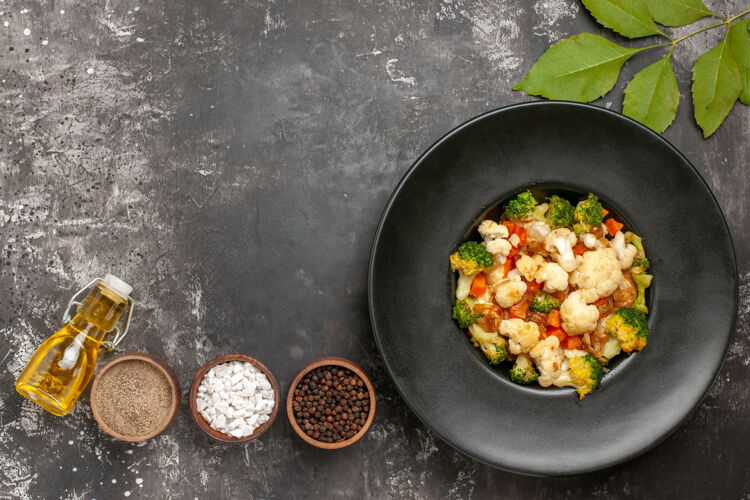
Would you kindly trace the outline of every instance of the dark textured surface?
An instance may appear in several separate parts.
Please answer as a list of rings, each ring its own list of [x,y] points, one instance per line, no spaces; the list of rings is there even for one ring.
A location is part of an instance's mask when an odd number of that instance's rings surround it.
[[[497,492],[511,498],[563,496],[748,498],[750,490],[750,372],[750,239],[745,231],[749,214],[750,110],[737,105],[717,133],[705,142],[694,124],[689,96],[690,66],[717,36],[715,29],[678,46],[673,59],[682,94],[677,120],[665,134],[693,163],[713,189],[733,231],[741,274],[739,323],[725,365],[703,404],[672,437],[639,459],[610,470],[574,478],[534,479],[497,471],[470,460],[436,439],[401,402],[376,353],[366,309],[366,270],[372,234],[390,192],[416,156],[450,128],[488,109],[530,98],[510,90],[549,43],[582,30],[601,31],[574,0],[440,1],[252,1],[246,2],[28,1],[0,1],[0,175],[0,243],[2,247],[0,322],[2,373],[0,464],[2,494],[17,497],[116,498],[121,496],[226,497],[483,497]],[[108,271],[133,284],[139,307],[122,351],[144,350],[168,359],[186,386],[201,364],[218,355],[235,352],[255,356],[272,370],[283,390],[301,365],[322,355],[344,355],[362,364],[379,391],[378,414],[368,435],[351,448],[333,454],[313,449],[297,438],[282,418],[256,443],[231,448],[213,442],[192,424],[186,405],[167,433],[138,447],[116,442],[95,427],[86,396],[64,420],[44,413],[12,392],[12,382],[38,343],[58,327],[62,306],[76,288]],[[641,53],[626,65],[618,86],[597,104],[620,110],[624,83],[655,54]],[[726,14],[748,8],[747,1],[708,2]]]

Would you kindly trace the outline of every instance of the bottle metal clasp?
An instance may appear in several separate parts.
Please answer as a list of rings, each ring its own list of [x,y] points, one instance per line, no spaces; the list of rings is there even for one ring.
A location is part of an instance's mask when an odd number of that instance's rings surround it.
[[[134,302],[131,297],[126,297],[128,305],[127,316],[123,315],[118,319],[118,323],[122,322],[124,317],[125,324],[122,330],[117,324],[113,329],[115,333],[113,340],[103,340],[102,345],[109,351],[115,349],[128,333],[134,307]],[[100,278],[96,278],[75,293],[71,298],[66,307],[63,317],[63,324],[71,323],[73,317],[71,313],[73,306],[80,307],[82,304],[79,299],[83,294],[96,285],[104,281]]]

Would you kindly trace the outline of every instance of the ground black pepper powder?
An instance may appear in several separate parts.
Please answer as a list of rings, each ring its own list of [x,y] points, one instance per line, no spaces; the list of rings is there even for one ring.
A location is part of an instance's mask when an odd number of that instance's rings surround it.
[[[310,437],[321,442],[332,443],[343,441],[354,437],[364,426],[370,411],[370,399],[369,392],[362,379],[350,370],[334,366],[323,366],[315,369],[307,373],[298,384],[294,392],[293,411],[296,423]]]
[[[128,437],[139,437],[148,435],[157,430],[169,416],[170,409],[172,405],[172,391],[169,381],[160,370],[148,363],[140,360],[128,360],[116,364],[107,370],[98,382],[94,403],[102,421],[114,431]]]

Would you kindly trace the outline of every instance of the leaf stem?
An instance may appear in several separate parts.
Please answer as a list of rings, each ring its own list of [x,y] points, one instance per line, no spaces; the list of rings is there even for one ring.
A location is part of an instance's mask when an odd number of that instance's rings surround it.
[[[705,31],[725,25],[730,26],[732,22],[750,13],[750,8],[732,17],[728,18],[718,14],[714,16],[725,20],[722,22],[707,26],[676,39],[671,38],[670,36],[663,33],[661,33],[671,41],[652,45],[638,49],[640,51],[667,46],[671,46],[670,53],[670,56],[673,51],[676,44],[686,39]]]
[[[667,42],[648,46],[641,48],[640,51],[655,48],[667,46],[674,45],[674,41],[670,42]]]
[[[669,39],[671,40],[670,44],[674,47],[678,43],[686,39],[696,35],[702,32],[724,25],[730,26],[732,22],[733,22],[741,17],[750,13],[750,9],[749,9],[729,18],[717,14],[716,16],[725,20],[719,23],[707,26],[676,39]],[[643,48],[646,49],[667,45],[669,44],[661,44]]]
[[[739,18],[750,13],[750,9],[748,9],[732,17],[727,19],[727,22],[730,23]]]
[[[675,44],[679,43],[681,41],[698,34],[705,31],[724,25],[729,25],[729,20],[705,27],[688,34],[673,41],[672,43]]]

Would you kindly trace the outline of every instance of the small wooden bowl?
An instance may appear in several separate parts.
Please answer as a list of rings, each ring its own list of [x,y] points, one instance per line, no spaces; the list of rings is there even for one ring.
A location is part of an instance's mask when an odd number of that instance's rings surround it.
[[[287,398],[287,415],[290,423],[296,434],[309,444],[322,449],[332,450],[344,448],[358,441],[368,430],[374,418],[376,406],[376,397],[374,388],[370,379],[358,365],[346,359],[338,357],[323,357],[312,362],[305,366],[296,376],[290,386]],[[295,419],[293,409],[294,391],[297,386],[305,375],[312,370],[324,366],[334,366],[348,369],[355,373],[364,383],[369,393],[369,414],[364,424],[358,433],[346,440],[332,443],[327,443],[319,441],[309,436],[300,428]]]
[[[100,369],[94,379],[90,395],[90,406],[95,419],[102,430],[121,441],[132,442],[138,442],[153,438],[163,432],[175,419],[179,411],[181,400],[181,388],[176,374],[172,368],[162,359],[144,352],[134,352],[117,357]],[[158,429],[144,436],[126,436],[115,431],[103,420],[96,404],[96,394],[99,389],[99,383],[105,373],[118,364],[130,361],[142,361],[158,369],[164,376],[171,388],[172,402],[169,412],[169,416]]]
[[[273,423],[277,415],[279,404],[280,394],[276,380],[269,370],[260,362],[248,356],[237,354],[231,354],[218,357],[210,361],[200,368],[194,378],[190,389],[189,398],[189,404],[192,417],[195,422],[200,429],[215,440],[226,443],[240,443],[250,441],[259,437],[269,429]],[[269,416],[269,420],[260,426],[249,436],[237,438],[220,432],[213,429],[198,411],[196,401],[198,390],[206,373],[214,366],[233,361],[240,361],[252,363],[258,369],[265,374],[271,384],[274,395],[274,408]]]

